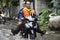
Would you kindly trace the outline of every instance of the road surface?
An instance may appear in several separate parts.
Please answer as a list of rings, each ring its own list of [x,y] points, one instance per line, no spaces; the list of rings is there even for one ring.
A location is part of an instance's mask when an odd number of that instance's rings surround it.
[[[6,25],[0,24],[0,40],[30,40],[28,39],[20,38],[22,37],[18,34],[14,36],[12,35],[11,34],[11,29],[16,27],[17,26],[17,22],[9,21],[5,24]],[[55,32],[53,31],[49,31],[48,30],[49,34],[45,34],[45,35],[41,37],[39,33],[37,33],[37,37],[36,40],[60,40],[60,33],[58,32],[53,33]]]

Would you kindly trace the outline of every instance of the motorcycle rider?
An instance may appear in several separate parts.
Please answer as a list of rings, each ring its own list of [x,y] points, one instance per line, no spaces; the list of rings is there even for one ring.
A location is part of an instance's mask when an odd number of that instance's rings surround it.
[[[21,19],[24,20],[23,25],[24,23],[25,25],[25,20],[24,19],[28,17],[29,16],[33,16],[34,15],[36,19],[38,19],[35,13],[35,10],[30,7],[30,3],[31,2],[27,1],[25,2],[25,6],[22,11],[24,13],[19,16],[23,17]],[[19,24],[17,28],[13,31],[12,32],[14,35],[18,33],[19,32],[21,27],[20,26],[22,25]],[[39,33],[44,34],[46,32],[44,32],[39,29],[39,26],[37,22],[38,27],[34,30]],[[25,35],[25,39],[27,34],[24,30],[25,34],[24,37]],[[23,29],[25,29],[24,27]],[[21,16],[22,15],[24,16]]]
[[[26,18],[30,16],[35,16],[35,19],[38,20],[38,18],[35,13],[36,13],[35,10],[30,7],[30,3],[31,2],[27,1],[25,2],[25,6],[23,10],[24,18]],[[41,35],[45,34],[45,31],[41,31],[37,22],[38,27],[34,30],[37,32],[43,34]],[[32,20],[29,18],[28,18],[28,19]],[[28,34],[26,33],[25,33],[26,35]]]

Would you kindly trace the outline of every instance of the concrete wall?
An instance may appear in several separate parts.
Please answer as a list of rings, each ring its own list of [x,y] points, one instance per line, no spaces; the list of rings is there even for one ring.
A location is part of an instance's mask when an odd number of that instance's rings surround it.
[[[20,9],[23,8],[23,5],[22,5],[24,1],[25,0],[20,0]]]
[[[47,7],[45,1],[46,0],[35,0],[35,9],[37,14],[41,12],[42,9]],[[25,1],[24,0],[20,0],[20,9],[24,6],[21,4]],[[31,3],[31,7],[33,8],[33,3]]]
[[[47,7],[45,1],[43,0],[35,0],[35,9],[37,14],[40,13],[42,9]]]

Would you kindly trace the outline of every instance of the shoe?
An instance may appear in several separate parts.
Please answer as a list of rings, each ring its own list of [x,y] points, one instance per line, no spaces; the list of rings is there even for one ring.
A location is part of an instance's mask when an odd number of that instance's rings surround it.
[[[45,33],[46,35],[46,30],[44,30],[41,34],[42,37]]]
[[[14,31],[15,30],[11,29],[12,34],[15,35]]]

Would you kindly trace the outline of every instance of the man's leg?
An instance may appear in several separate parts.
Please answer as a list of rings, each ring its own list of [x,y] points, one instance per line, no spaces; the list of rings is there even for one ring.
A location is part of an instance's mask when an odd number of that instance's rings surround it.
[[[20,26],[19,24],[16,28],[11,30],[11,31],[13,35],[18,34],[21,29],[20,30]]]
[[[37,28],[34,30],[42,35],[41,36],[45,34],[46,32],[47,31],[43,31],[39,28],[39,24],[37,22]]]
[[[22,22],[19,22],[18,26],[14,29],[11,30],[12,34],[14,35],[19,33],[19,32],[22,28]]]

